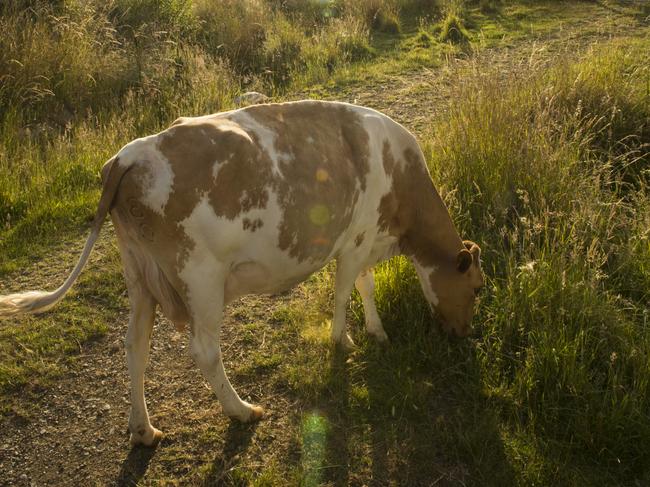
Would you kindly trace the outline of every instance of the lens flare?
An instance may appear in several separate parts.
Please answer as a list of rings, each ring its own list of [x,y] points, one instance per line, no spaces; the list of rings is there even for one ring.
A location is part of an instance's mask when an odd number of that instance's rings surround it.
[[[318,168],[316,172],[316,180],[319,182],[325,182],[329,180],[329,174],[326,170],[322,168]]]
[[[330,220],[330,212],[328,207],[322,204],[317,204],[312,207],[309,212],[309,216],[310,220],[313,224],[317,226],[322,227],[328,224]]]
[[[318,412],[313,412],[308,414],[303,418],[301,430],[302,434],[302,456],[301,460],[303,472],[303,485],[310,487],[321,485],[326,451],[326,443],[328,428],[328,420]]]
[[[322,235],[317,235],[311,241],[313,245],[318,246],[325,246],[329,245],[330,241],[328,238]]]

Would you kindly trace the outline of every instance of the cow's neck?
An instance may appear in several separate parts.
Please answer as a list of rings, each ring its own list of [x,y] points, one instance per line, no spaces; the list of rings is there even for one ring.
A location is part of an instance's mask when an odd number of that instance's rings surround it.
[[[432,183],[428,178],[425,185],[429,187],[423,192],[423,196],[413,214],[409,227],[406,231],[401,244],[403,252],[417,260],[423,266],[427,267],[454,264],[458,253],[463,247],[462,240],[453,223],[446,207]]]

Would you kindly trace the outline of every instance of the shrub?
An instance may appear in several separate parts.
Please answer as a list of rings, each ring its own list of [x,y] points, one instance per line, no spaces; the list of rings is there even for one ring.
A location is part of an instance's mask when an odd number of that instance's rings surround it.
[[[344,60],[352,62],[369,59],[375,54],[369,44],[369,32],[362,22],[352,17],[347,17],[335,23],[333,30],[335,33],[339,50]]]
[[[123,30],[146,32],[150,33],[163,31],[177,39],[193,35],[199,26],[192,10],[192,0],[114,0],[110,4],[110,17],[114,24]]]
[[[399,14],[399,10],[396,2],[388,0],[366,0],[360,1],[342,0],[336,3],[336,8],[341,16],[343,14],[359,19],[364,19],[368,28],[376,31],[395,34],[400,32],[401,28]]]
[[[49,123],[64,127],[76,112],[82,112],[90,106],[97,107],[106,104],[106,94],[124,92],[131,82],[126,54],[118,43],[111,25],[103,14],[88,8],[53,17],[50,7],[40,7],[34,11],[24,11],[14,14],[0,17],[0,28],[4,32],[0,39],[0,72],[4,73],[0,92],[0,106],[5,114],[11,105],[20,106],[24,123],[46,119]]]
[[[399,2],[400,11],[407,15],[423,17],[431,19],[439,16],[442,10],[444,0],[400,0]]]
[[[550,81],[552,102],[549,106],[554,119],[572,124],[571,130],[584,132],[587,128],[589,132],[586,142],[591,150],[614,170],[627,184],[649,183],[647,169],[650,164],[650,155],[647,148],[650,143],[650,108],[648,104],[647,88],[638,81],[649,76],[647,65],[650,61],[650,55],[635,51],[624,55],[608,48],[598,55],[569,69],[554,73]],[[640,64],[639,59],[646,61]]]
[[[294,23],[298,23],[308,29],[314,29],[324,25],[335,15],[336,11],[331,2],[316,0],[266,0],[274,9],[283,13]]]
[[[265,44],[267,40],[268,31],[272,25],[271,14],[270,10],[261,2],[233,0],[227,0],[216,2],[205,0],[196,0],[194,11],[200,25],[197,35],[197,39],[204,50],[211,55],[225,57],[231,65],[239,72],[245,74],[257,73],[261,71],[265,62]]]
[[[381,32],[392,34],[398,34],[401,32],[401,28],[399,16],[395,11],[379,9],[372,18],[371,25],[372,29]]]

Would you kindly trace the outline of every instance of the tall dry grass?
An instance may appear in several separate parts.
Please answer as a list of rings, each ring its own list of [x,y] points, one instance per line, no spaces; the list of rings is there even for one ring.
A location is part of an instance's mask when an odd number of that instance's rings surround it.
[[[480,363],[484,390],[500,407],[514,430],[522,429],[534,435],[551,450],[582,462],[593,462],[632,476],[641,474],[650,457],[650,307],[650,179],[650,96],[647,89],[650,60],[647,42],[613,43],[576,64],[561,63],[548,70],[532,69],[504,79],[498,73],[481,75],[459,86],[447,120],[433,126],[426,151],[436,181],[442,186],[448,203],[464,233],[485,245],[484,264],[490,282],[481,304],[475,352]],[[399,287],[391,290],[399,296],[404,290]]]

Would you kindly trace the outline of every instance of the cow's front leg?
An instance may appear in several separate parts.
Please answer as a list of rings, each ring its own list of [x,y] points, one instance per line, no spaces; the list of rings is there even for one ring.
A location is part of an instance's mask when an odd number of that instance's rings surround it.
[[[352,257],[339,257],[337,260],[337,267],[335,281],[335,298],[331,337],[334,343],[347,351],[353,350],[355,345],[347,330],[346,315],[347,304],[354,285],[354,281],[359,271],[359,267],[356,259]]]
[[[263,418],[263,409],[258,406],[252,405],[242,400],[232,386],[225,372],[220,344],[220,332],[223,314],[224,302],[224,281],[213,268],[205,262],[201,264],[205,268],[198,270],[193,277],[187,279],[192,325],[190,341],[191,354],[220,402],[224,413],[228,416],[243,422],[255,421]]]
[[[372,270],[369,269],[360,273],[355,281],[355,286],[361,297],[364,310],[365,320],[367,332],[375,338],[379,343],[388,342],[388,337],[384,329],[376,307],[374,296],[375,285]]]
[[[149,359],[149,343],[154,323],[155,309],[155,301],[142,282],[130,282],[128,288],[131,305],[131,314],[125,342],[126,355],[131,383],[131,409],[129,419],[130,442],[134,445],[141,444],[147,446],[155,446],[162,437],[162,433],[151,425],[144,396],[144,375]]]

